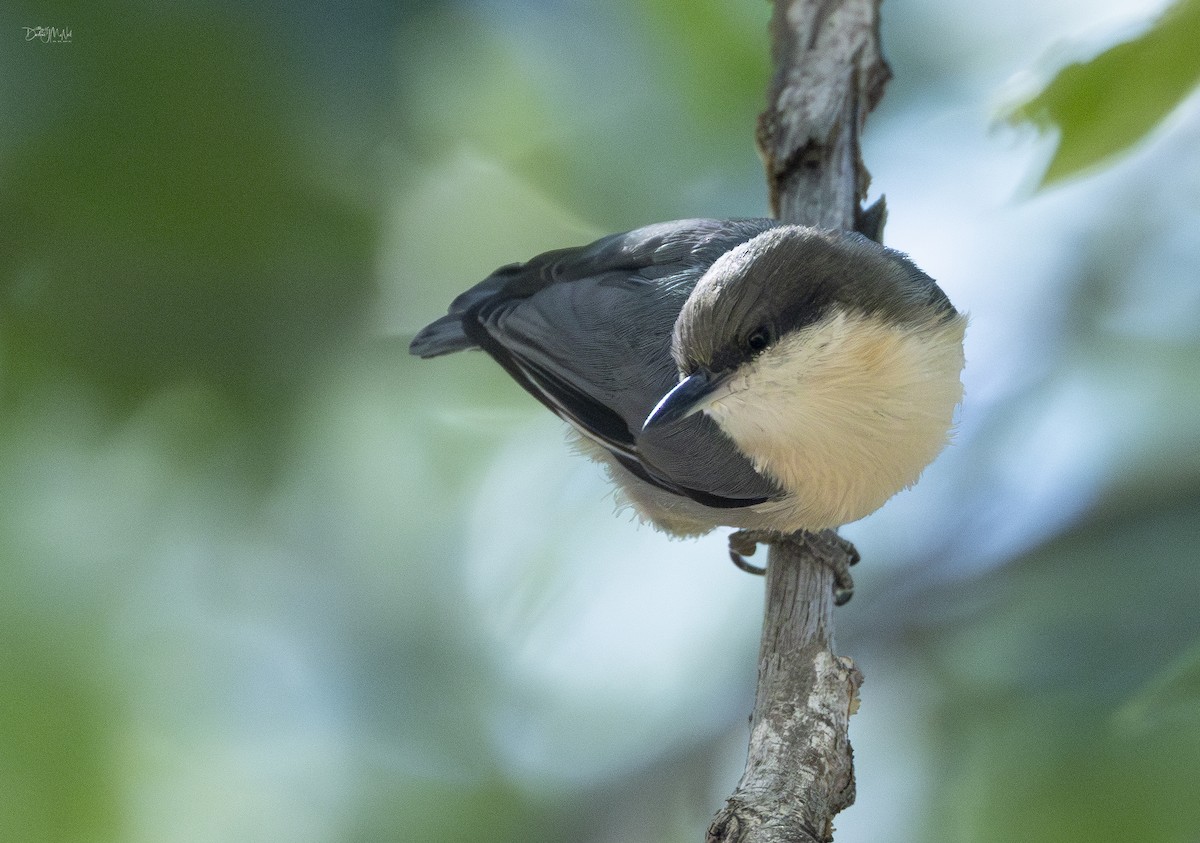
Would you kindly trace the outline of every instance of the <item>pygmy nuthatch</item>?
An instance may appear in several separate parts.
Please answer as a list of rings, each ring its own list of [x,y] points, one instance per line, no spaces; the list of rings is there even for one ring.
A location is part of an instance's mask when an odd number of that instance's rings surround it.
[[[526,390],[574,427],[587,454],[606,464],[622,493],[641,516],[673,535],[698,535],[721,525],[773,533],[823,530],[862,518],[914,481],[944,446],[962,390],[964,318],[935,283],[903,255],[857,234],[786,225],[768,219],[724,220],[696,219],[657,224],[603,238],[588,246],[547,252],[523,264],[506,265],[453,301],[447,314],[417,334],[410,352],[426,358],[477,346],[487,352]]]

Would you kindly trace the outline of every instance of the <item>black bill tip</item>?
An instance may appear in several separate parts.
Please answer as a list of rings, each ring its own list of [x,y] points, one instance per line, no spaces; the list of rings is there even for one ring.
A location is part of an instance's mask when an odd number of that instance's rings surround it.
[[[679,421],[703,409],[708,404],[718,388],[725,379],[724,375],[715,375],[705,370],[699,370],[683,380],[672,389],[660,400],[647,417],[642,427],[643,432],[664,427]]]

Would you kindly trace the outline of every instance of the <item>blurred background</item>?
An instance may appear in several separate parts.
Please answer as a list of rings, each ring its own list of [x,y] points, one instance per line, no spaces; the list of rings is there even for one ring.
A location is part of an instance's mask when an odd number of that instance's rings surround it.
[[[16,0],[0,11],[0,839],[16,841],[580,841],[610,843],[696,842],[742,772],[753,689],[763,583],[728,564],[723,535],[673,542],[619,514],[600,469],[570,453],[561,425],[480,354],[421,362],[405,353],[411,335],[495,266],[648,222],[691,216],[755,216],[767,211],[753,128],[768,74],[765,0],[415,0],[358,4]],[[1195,1],[1154,30],[1161,0],[1013,0],[1009,3],[885,2],[883,44],[896,76],[866,132],[866,161],[891,210],[887,243],[910,253],[973,318],[957,440],[916,487],[845,532],[862,551],[855,599],[838,613],[838,646],[867,676],[852,728],[860,795],[838,821],[838,841],[1200,841],[1200,136]],[[1002,120],[1070,63],[1095,58],[1022,112],[1051,132]]]

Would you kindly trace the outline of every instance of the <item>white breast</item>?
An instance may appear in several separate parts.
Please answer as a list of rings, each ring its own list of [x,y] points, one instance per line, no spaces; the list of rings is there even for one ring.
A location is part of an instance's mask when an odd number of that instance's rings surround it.
[[[817,324],[783,338],[733,377],[726,394],[706,410],[761,471],[790,493],[784,499],[756,508],[780,531],[833,527],[865,517],[900,490],[913,484],[946,444],[955,408],[962,396],[963,338],[967,319],[961,316],[923,326],[897,325],[875,316],[837,311]]]

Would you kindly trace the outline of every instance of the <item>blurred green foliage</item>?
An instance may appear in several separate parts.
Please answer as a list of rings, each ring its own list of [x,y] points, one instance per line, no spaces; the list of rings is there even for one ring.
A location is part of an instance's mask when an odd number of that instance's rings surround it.
[[[1147,496],[1140,507],[1101,507],[1089,522],[1025,558],[1021,564],[954,593],[954,600],[977,602],[988,593],[1001,598],[928,648],[947,695],[940,711],[943,768],[930,839],[951,841],[1138,839],[1189,842],[1200,827],[1200,803],[1195,773],[1200,751],[1200,721],[1189,653],[1196,648],[1195,601],[1200,591],[1200,566],[1195,565],[1195,549],[1200,541],[1200,497]]]
[[[105,685],[102,670],[96,667],[95,629],[81,623],[62,629],[25,614],[14,614],[13,600],[8,600],[0,627],[0,789],[4,801],[0,813],[0,839],[36,843],[70,840],[119,839],[121,820],[118,800],[120,757],[110,725],[119,712],[119,695]]]
[[[499,777],[468,786],[439,786],[428,782],[396,781],[381,770],[378,779],[363,789],[360,819],[347,837],[350,841],[365,843],[395,839],[402,832],[403,836],[415,840],[434,840],[449,843],[472,843],[485,840],[502,840],[555,841],[569,838],[564,832],[563,824],[553,818],[554,810],[545,805],[530,804],[526,795]]]
[[[364,312],[374,235],[370,214],[339,196],[321,178],[299,137],[304,125],[283,66],[267,57],[286,53],[262,23],[197,9],[149,15],[138,5],[60,4],[55,13],[72,22],[76,40],[53,53],[27,54],[55,84],[52,98],[42,99],[41,130],[11,147],[0,163],[0,269],[4,350],[11,399],[40,381],[73,381],[127,410],[165,387],[189,381],[206,384],[247,419],[278,412],[304,382],[316,359]]]
[[[1200,52],[1197,48],[1197,38],[1200,33],[1200,0],[1176,0],[1144,34],[1112,47],[1089,61],[1074,63],[1062,69],[1043,90],[1011,111],[1007,118],[1012,122],[1031,122],[1046,130],[1054,128],[1060,132],[1055,152],[1040,180],[1044,186],[1090,169],[1134,145],[1163,121],[1200,84]]]
[[[699,0],[682,6],[669,0],[651,0],[639,5],[641,25],[660,36],[654,51],[662,66],[660,72],[678,95],[687,99],[688,107],[705,123],[734,126],[741,133],[752,126],[762,106],[763,84],[771,72],[767,29],[762,15],[742,4],[719,0]]]
[[[1116,725],[1128,734],[1141,735],[1151,732],[1177,731],[1183,734],[1200,734],[1200,641],[1194,641],[1179,657],[1173,660],[1150,680],[1116,713]],[[1180,638],[1185,641],[1190,637],[1185,635]]]

